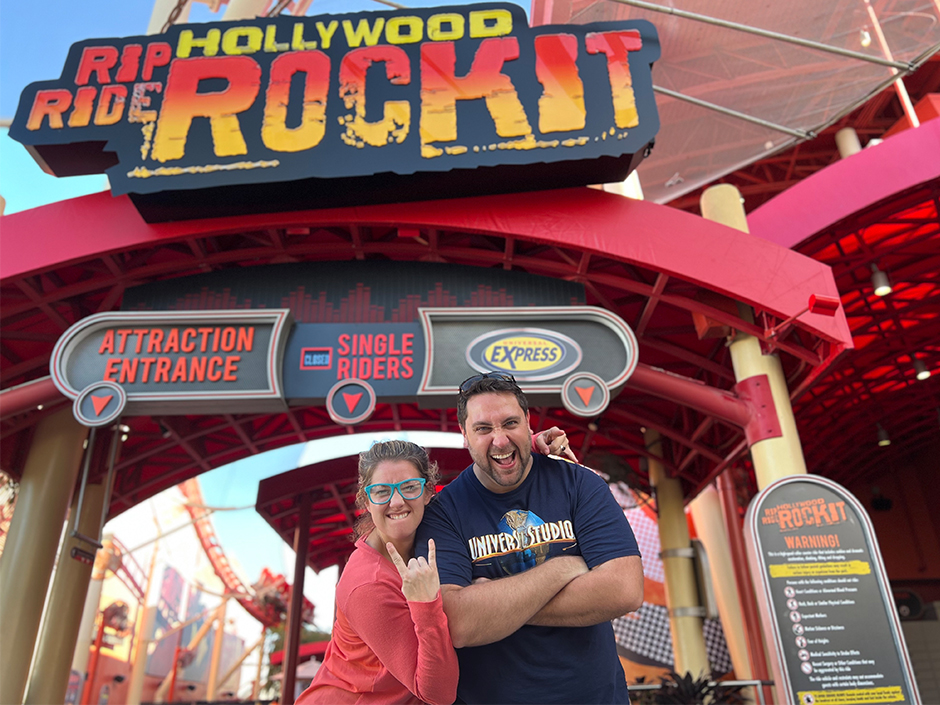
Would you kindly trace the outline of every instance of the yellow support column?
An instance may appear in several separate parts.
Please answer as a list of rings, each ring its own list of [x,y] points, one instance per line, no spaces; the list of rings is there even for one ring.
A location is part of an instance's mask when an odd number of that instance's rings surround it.
[[[773,399],[783,435],[778,438],[765,439],[754,444],[750,449],[758,485],[760,489],[783,477],[807,472],[786,382],[779,358],[774,355],[763,355],[759,339],[750,335],[737,332],[730,348],[735,377],[738,382],[763,373],[768,376]],[[746,219],[739,191],[732,185],[722,184],[706,189],[701,198],[701,210],[705,218],[748,232]],[[747,320],[753,320],[753,312],[748,308],[743,313]]]
[[[680,481],[675,478],[669,478],[662,463],[649,457],[649,479],[655,490],[667,605],[669,613],[676,672],[682,675],[689,671],[695,678],[711,675],[703,631],[703,611],[700,605],[691,544]],[[661,438],[658,432],[648,429],[645,433],[645,444],[652,455],[662,458]]]
[[[217,699],[217,690],[220,662],[225,633],[224,631],[225,623],[226,602],[223,602],[220,609],[210,660],[209,672],[207,682],[207,691],[206,700],[213,701]]]
[[[74,546],[90,551],[95,550],[67,534],[58,561],[26,693],[25,704],[40,705],[63,702],[68,685],[69,674],[93,566],[72,559],[70,553]],[[104,498],[104,485],[97,484],[86,487],[78,531],[83,535],[97,538]],[[72,517],[77,509],[77,495],[72,504]]]
[[[144,608],[144,616],[140,623],[140,630],[137,636],[137,645],[135,649],[134,661],[126,699],[128,705],[140,705],[149,646],[153,641],[150,637],[153,633],[157,609],[154,605]]]
[[[689,504],[698,536],[705,546],[720,619],[736,677],[741,680],[751,680],[753,676],[749,660],[741,602],[736,582],[728,535],[726,531],[718,493],[713,484],[709,485]]]
[[[79,469],[87,429],[75,422],[70,406],[43,419],[37,426],[24,469],[16,507],[0,563],[0,593],[4,606],[0,629],[0,703],[17,705],[22,702],[45,599],[63,526]]]

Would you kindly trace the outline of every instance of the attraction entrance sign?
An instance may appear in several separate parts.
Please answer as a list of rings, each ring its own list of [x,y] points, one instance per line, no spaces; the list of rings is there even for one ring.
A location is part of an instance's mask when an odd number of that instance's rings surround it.
[[[87,40],[72,45],[60,80],[34,83],[23,92],[10,132],[55,176],[107,172],[113,195],[129,194],[144,217],[150,221],[291,209],[436,198],[458,193],[465,196],[622,181],[647,154],[659,125],[649,71],[660,53],[656,29],[646,20],[529,28],[523,9],[503,2],[478,5],[173,26],[163,35]]]
[[[138,312],[126,314],[109,312],[88,317],[69,328],[58,341],[50,361],[50,376],[59,389],[68,398],[82,398],[88,389],[106,383],[119,385],[127,396],[127,412],[134,414],[178,413],[182,406],[191,413],[218,413],[278,410],[284,408],[280,366],[287,334],[290,330],[290,312],[286,310],[262,311],[235,311],[206,312]]]
[[[637,341],[623,320],[599,308],[584,306],[569,308],[535,307],[523,309],[418,309],[423,324],[298,324],[290,327],[290,310],[249,313],[241,311],[107,313],[89,317],[62,334],[50,364],[51,376],[62,393],[71,398],[92,400],[98,415],[96,390],[118,388],[132,414],[240,413],[284,409],[289,405],[325,404],[334,422],[351,426],[369,419],[378,401],[417,399],[420,406],[451,407],[458,385],[485,362],[489,353],[493,368],[513,373],[533,399],[557,404],[572,380],[580,380],[581,416],[592,416],[603,412],[637,366]]]
[[[815,475],[795,475],[771,484],[752,500],[745,519],[745,535],[767,643],[773,646],[775,680],[783,702],[804,705],[847,705],[857,703],[921,702],[877,540],[866,512],[857,499],[837,483]]]

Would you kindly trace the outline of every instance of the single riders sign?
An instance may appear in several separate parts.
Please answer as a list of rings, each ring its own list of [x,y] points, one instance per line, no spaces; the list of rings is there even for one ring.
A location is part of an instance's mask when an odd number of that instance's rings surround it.
[[[164,35],[83,41],[72,46],[60,79],[31,84],[23,93],[10,133],[56,176],[107,172],[114,195],[128,193],[149,220],[171,218],[484,193],[574,185],[622,179],[637,165],[659,128],[649,69],[660,53],[656,30],[646,21],[529,28],[521,8],[500,2],[480,5],[175,26]]]

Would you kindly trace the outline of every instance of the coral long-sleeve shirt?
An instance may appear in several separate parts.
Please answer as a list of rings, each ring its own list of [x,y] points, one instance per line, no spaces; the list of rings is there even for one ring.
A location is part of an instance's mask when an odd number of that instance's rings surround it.
[[[434,705],[450,705],[456,698],[458,665],[440,595],[433,602],[409,602],[401,592],[401,578],[393,564],[360,538],[344,570],[336,591],[336,614],[331,641],[325,653],[324,660],[311,685],[296,701],[297,705],[312,705],[320,703],[393,704],[430,703]]]

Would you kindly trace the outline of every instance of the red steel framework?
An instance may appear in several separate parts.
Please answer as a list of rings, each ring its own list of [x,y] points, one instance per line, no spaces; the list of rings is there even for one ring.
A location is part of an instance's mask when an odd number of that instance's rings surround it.
[[[101,194],[4,218],[0,363],[4,408],[18,394],[17,414],[2,413],[0,464],[15,476],[22,466],[32,427],[51,407],[42,382],[16,389],[10,387],[44,376],[50,349],[61,332],[77,318],[118,307],[125,287],[216,269],[313,260],[374,259],[446,262],[515,269],[582,282],[590,302],[615,312],[636,329],[642,363],[728,391],[734,383],[724,339],[698,339],[691,321],[692,312],[759,335],[804,306],[808,286],[770,291],[773,308],[742,295],[741,287],[759,290],[762,269],[744,264],[751,238],[735,239],[724,228],[659,207],[585,190],[540,194],[151,225],[144,224],[126,201]],[[937,161],[922,158],[938,149],[940,126],[929,122],[847,162],[834,164],[751,214],[752,233],[831,264],[858,350],[835,360],[846,341],[824,322],[796,326],[780,343],[810,470],[843,482],[863,477],[936,439],[937,374],[925,382],[914,381],[911,354],[938,369],[938,273]],[[169,486],[232,460],[287,444],[335,435],[339,431],[321,407],[293,408],[282,414],[130,419],[132,433],[121,454],[112,515]],[[747,452],[741,430],[713,416],[627,388],[596,424],[574,418],[559,410],[534,409],[533,423],[538,428],[561,422],[570,432],[575,449],[597,465],[643,482],[641,426],[659,430],[670,441],[665,465],[693,492]],[[410,429],[457,430],[452,413],[404,404],[382,404],[360,430]],[[873,296],[869,265],[875,261],[892,276],[896,291],[888,300]],[[733,296],[766,309],[752,329],[742,322],[731,306]],[[714,238],[732,237],[727,267],[714,268]],[[883,422],[896,442],[886,450],[874,446],[874,424]],[[28,233],[44,245],[24,247],[8,233]],[[21,411],[42,402],[44,410]]]
[[[410,262],[433,261],[520,270],[584,283],[589,303],[611,310],[628,322],[638,334],[641,364],[729,392],[735,383],[724,339],[698,339],[691,314],[702,313],[718,323],[770,340],[766,330],[804,308],[809,294],[837,295],[828,267],[732,229],[672,209],[585,188],[550,192],[153,225],[143,223],[127,199],[95,195],[8,217],[12,231],[41,233],[45,247],[18,247],[14,237],[2,259],[5,350],[0,376],[6,387],[44,374],[52,344],[64,328],[85,315],[115,308],[126,286],[214,269],[313,260],[389,259]],[[119,460],[111,513],[116,513],[173,484],[246,455],[341,432],[321,407],[304,407],[279,414],[128,418],[132,431]],[[559,409],[534,409],[533,426],[564,425],[580,455],[598,464],[634,465],[645,454],[640,427],[657,428],[670,442],[665,465],[684,480],[691,494],[747,450],[740,427],[716,416],[626,388],[599,420],[578,420]],[[794,390],[803,390],[851,343],[844,319],[808,315],[774,343],[783,353]],[[356,430],[458,430],[453,412],[420,409],[414,404],[379,404],[374,415]],[[18,473],[30,429],[42,411],[5,419],[0,460],[14,474]],[[732,299],[756,306],[763,315],[755,325],[741,320]],[[50,251],[58,262],[43,264]]]

